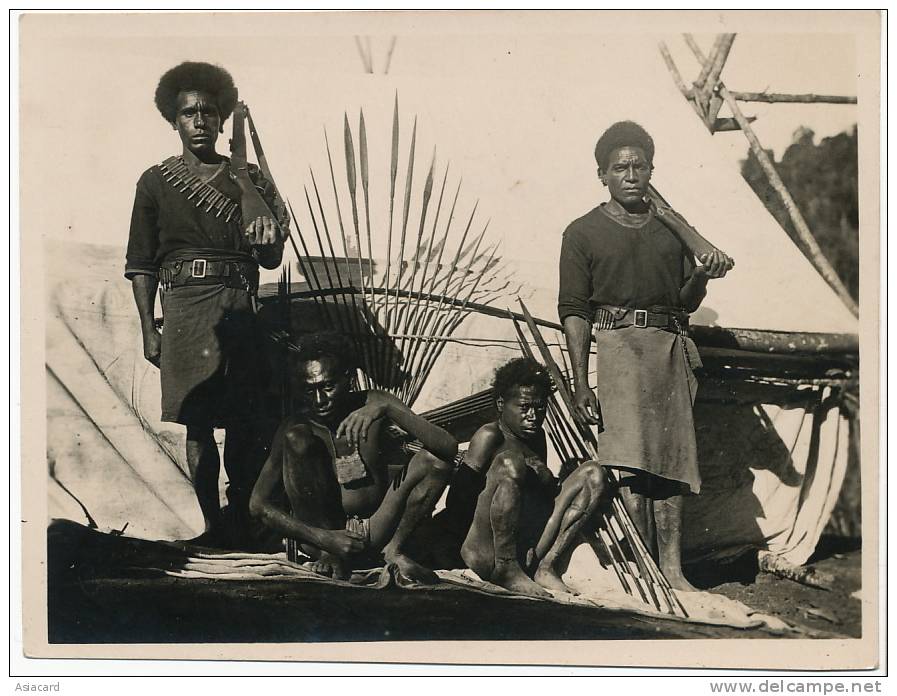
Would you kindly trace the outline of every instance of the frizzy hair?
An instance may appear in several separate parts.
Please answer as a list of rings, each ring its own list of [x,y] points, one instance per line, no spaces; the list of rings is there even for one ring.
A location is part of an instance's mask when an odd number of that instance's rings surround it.
[[[328,358],[335,360],[341,372],[348,372],[356,368],[357,366],[349,351],[346,338],[334,332],[321,332],[304,336],[299,339],[299,346],[292,356],[294,364],[298,367],[310,361]]]
[[[534,387],[547,397],[552,393],[552,384],[549,374],[545,367],[533,359],[526,357],[514,358],[496,369],[492,384],[493,399],[497,399],[501,397],[506,398],[514,387]]]
[[[177,112],[177,99],[180,92],[187,91],[201,91],[209,93],[214,97],[222,123],[230,116],[237,102],[238,93],[232,77],[224,68],[209,63],[186,61],[172,68],[162,75],[155,92],[155,104],[161,114],[169,123],[175,120]]]
[[[644,151],[649,163],[653,163],[655,151],[654,141],[648,132],[640,125],[632,121],[619,121],[607,128],[597,141],[595,148],[595,158],[601,172],[606,172],[611,154],[616,150],[622,147],[639,147]]]

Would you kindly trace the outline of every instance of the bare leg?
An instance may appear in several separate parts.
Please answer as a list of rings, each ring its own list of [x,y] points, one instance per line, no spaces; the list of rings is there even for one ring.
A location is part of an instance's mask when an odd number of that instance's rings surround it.
[[[293,516],[309,524],[322,529],[344,529],[346,519],[342,508],[339,487],[331,467],[329,454],[313,444],[309,444],[312,439],[300,428],[286,435],[284,447],[284,483]],[[348,579],[351,574],[347,561],[306,542],[300,542],[300,547],[306,555],[316,560],[311,567],[316,573],[341,579]]]
[[[662,499],[653,501],[653,511],[656,522],[660,569],[674,589],[693,592],[697,591],[685,578],[682,572],[681,555],[681,532],[683,501],[683,496],[677,495]]]
[[[220,519],[220,513],[218,480],[220,468],[220,460],[216,444],[214,440],[212,426],[195,426],[187,425],[186,456],[191,478],[204,521],[204,534],[198,540],[218,530]]]
[[[461,555],[466,564],[483,579],[518,593],[546,597],[550,596],[542,587],[528,577],[520,566],[517,556],[518,524],[521,506],[521,489],[527,469],[522,456],[513,452],[503,452],[496,457],[489,468],[485,487],[479,496],[473,522],[461,550]]]
[[[536,582],[547,589],[561,592],[574,593],[563,581],[558,566],[561,558],[569,549],[572,542],[584,523],[594,512],[600,501],[601,494],[605,487],[605,476],[600,466],[594,463],[587,463],[580,467],[566,479],[556,500],[554,510],[536,547],[536,556],[541,560],[534,576]]]
[[[227,425],[224,452],[224,467],[228,478],[226,493],[230,512],[232,545],[236,548],[242,548],[250,544],[251,534],[249,512],[249,498],[261,467],[264,461],[264,455],[255,439],[252,427],[244,423]]]
[[[647,475],[638,475],[637,483],[633,486],[633,478],[629,477],[630,486],[622,485],[620,491],[624,504],[646,547],[653,557],[657,559],[656,528],[653,508],[650,500],[646,495]]]
[[[393,481],[376,513],[371,518],[371,546],[375,549],[382,548],[384,559],[390,563],[394,563],[401,573],[410,580],[425,584],[438,583],[438,576],[432,571],[415,562],[402,551],[402,546],[425,516],[430,515],[446,485],[451,472],[451,465],[422,450],[416,454],[402,472]]]

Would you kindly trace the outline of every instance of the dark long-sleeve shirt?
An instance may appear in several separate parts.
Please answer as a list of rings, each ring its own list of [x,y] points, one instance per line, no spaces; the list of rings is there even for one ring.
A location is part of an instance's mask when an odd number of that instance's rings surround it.
[[[137,183],[127,250],[125,276],[129,279],[138,274],[156,274],[163,260],[171,253],[181,249],[199,249],[250,257],[251,248],[245,236],[240,216],[236,215],[227,223],[224,215],[217,217],[196,206],[194,201],[186,199],[189,192],[183,193],[164,180],[159,166],[155,165],[144,172]],[[234,201],[240,201],[240,189],[225,172],[214,178],[214,186]],[[258,172],[257,168],[250,166],[250,175],[270,205],[272,200],[270,185]]]
[[[680,290],[694,270],[694,260],[675,235],[661,222],[653,216],[640,228],[627,227],[619,223],[603,210],[604,203],[570,224],[564,233],[559,266],[560,276],[559,284],[558,311],[561,321],[572,315],[593,322],[597,306],[606,305],[641,309],[655,306],[678,307]]]

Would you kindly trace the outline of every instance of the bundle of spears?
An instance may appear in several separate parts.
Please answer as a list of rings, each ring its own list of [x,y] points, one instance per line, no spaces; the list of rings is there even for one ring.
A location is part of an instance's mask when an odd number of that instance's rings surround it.
[[[687,612],[650,554],[617,492],[617,478],[613,471],[605,469],[614,492],[610,506],[598,514],[594,532],[584,532],[586,539],[604,565],[611,566],[624,591],[632,597],[635,591],[642,601],[670,615],[688,617]],[[536,323],[523,302],[519,300],[527,327],[556,388],[556,393],[549,397],[546,423],[549,439],[562,462],[597,460],[597,440],[591,429],[574,417],[573,401],[567,380],[554,358]],[[536,359],[517,318],[511,314],[521,350],[526,357]],[[569,372],[562,349],[565,372]],[[638,570],[633,574],[632,562]]]
[[[306,293],[288,293],[288,298],[308,297],[313,300],[325,324],[333,327],[350,340],[361,363],[360,387],[385,389],[412,406],[448,339],[470,312],[472,303],[487,304],[501,296],[510,282],[498,273],[497,245],[483,245],[488,223],[472,233],[478,204],[474,204],[465,224],[454,224],[461,184],[446,196],[449,171],[446,165],[436,198],[433,184],[437,176],[435,150],[421,188],[414,187],[417,133],[416,118],[411,136],[407,166],[400,168],[398,102],[396,98],[392,121],[389,191],[388,206],[381,209],[383,222],[388,218],[384,269],[376,268],[373,251],[371,213],[377,202],[371,202],[367,131],[362,110],[358,125],[358,149],[348,118],[344,117],[345,184],[338,185],[329,140],[325,137],[332,202],[327,206],[337,214],[329,220],[315,174],[310,169],[311,193],[306,187],[305,196],[313,235],[302,229],[290,206],[299,244],[291,237],[301,273],[310,288]],[[463,229],[453,251],[449,239],[458,228]],[[397,202],[397,183],[405,182],[402,200]],[[351,209],[351,222],[342,214]],[[401,221],[397,219],[401,203]]]

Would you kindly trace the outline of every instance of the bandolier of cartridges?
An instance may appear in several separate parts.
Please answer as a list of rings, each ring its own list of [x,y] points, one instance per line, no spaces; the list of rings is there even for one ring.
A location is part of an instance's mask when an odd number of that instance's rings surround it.
[[[214,211],[215,217],[225,216],[225,222],[241,219],[240,203],[233,200],[196,176],[191,174],[182,156],[173,156],[168,158],[159,166],[165,181],[171,184],[181,193],[190,191],[187,199],[193,201],[197,208],[205,207],[205,212],[210,213]]]

